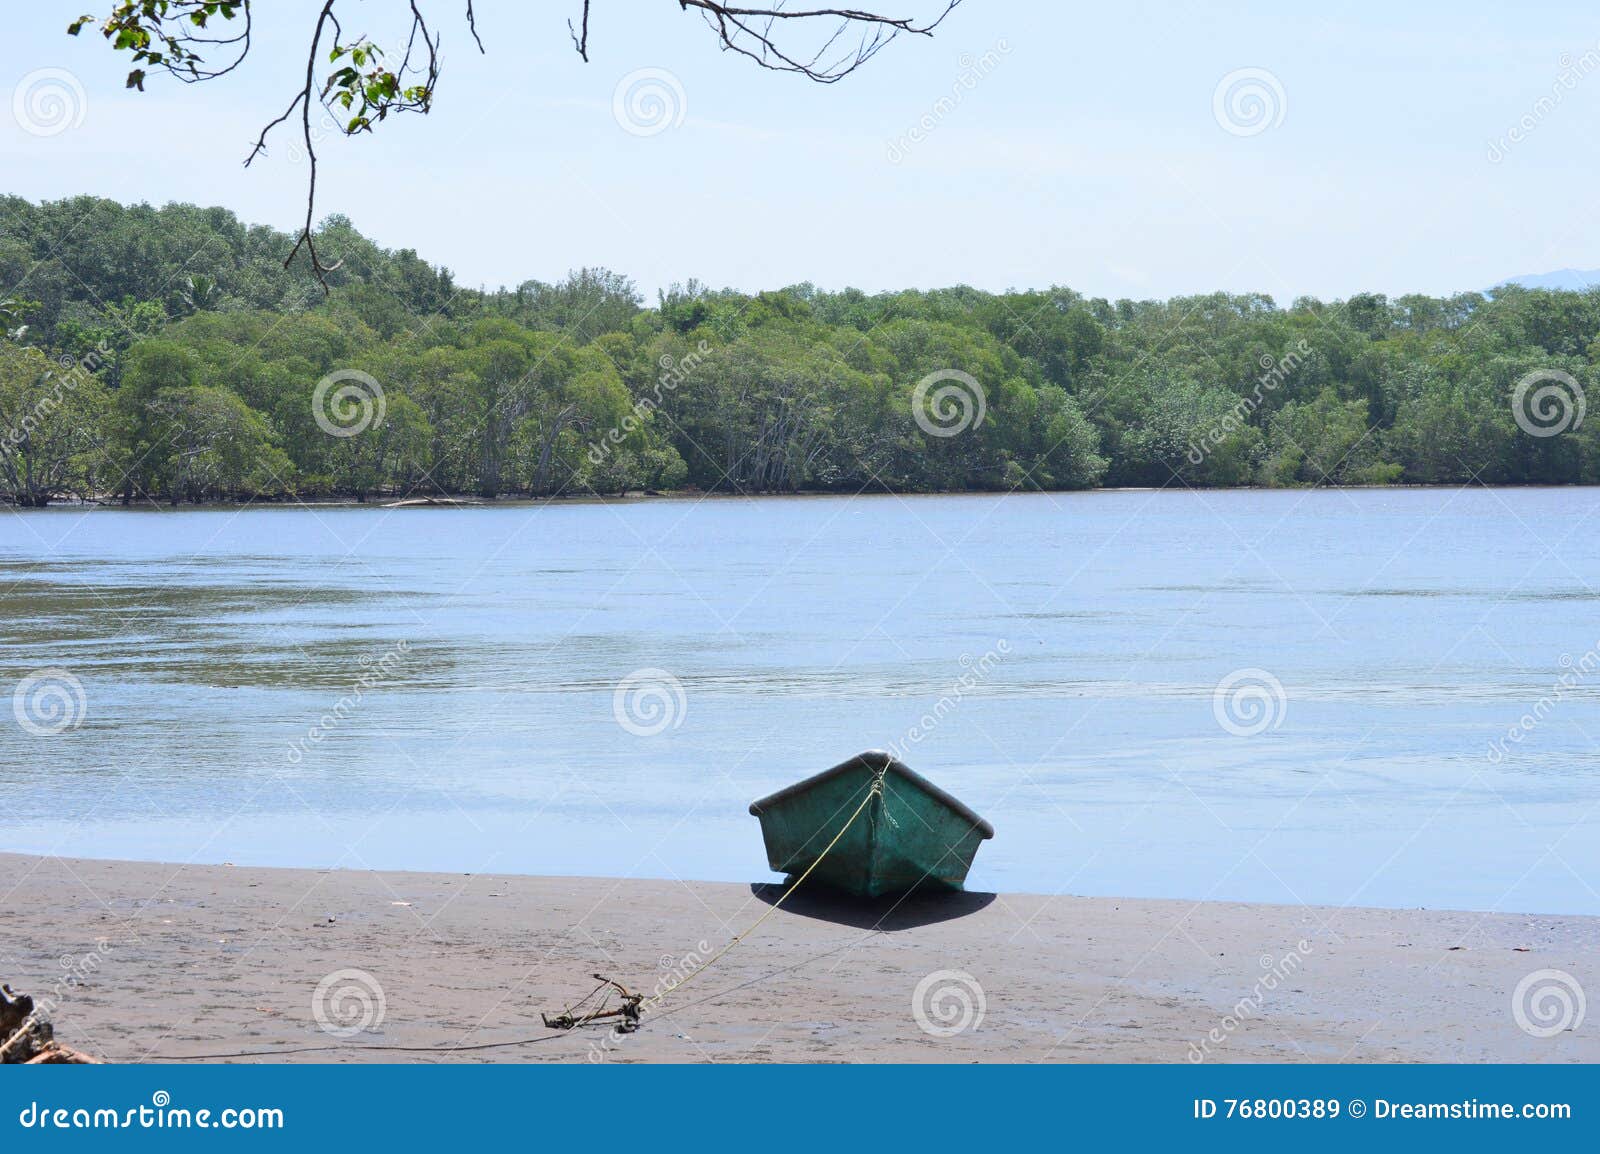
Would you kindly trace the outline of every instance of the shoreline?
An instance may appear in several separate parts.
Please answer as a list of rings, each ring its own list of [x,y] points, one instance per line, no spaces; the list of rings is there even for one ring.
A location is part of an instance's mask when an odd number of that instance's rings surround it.
[[[229,1053],[245,1061],[773,1061],[777,1062],[1600,1061],[1597,1023],[1539,1038],[1519,1026],[1512,995],[1530,975],[1557,970],[1592,988],[1600,985],[1600,917],[1274,906],[1233,903],[976,893],[859,907],[802,890],[709,970],[704,963],[769,910],[778,888],[724,883],[187,865],[0,854],[0,980],[49,1004],[60,1040],[112,1061],[160,1061]],[[552,1034],[539,1019],[588,994],[599,971],[649,995],[691,977],[694,985],[672,992],[636,1033],[615,1037],[597,1027]],[[319,1007],[326,1024],[366,1026],[344,1037],[318,1026]],[[940,1011],[965,1028],[944,1034]]]
[[[60,860],[73,863],[163,868],[169,870],[219,869],[314,875],[380,875],[387,877],[465,878],[474,876],[534,880],[544,883],[607,883],[619,885],[669,883],[698,887],[730,886],[746,889],[762,885],[782,885],[785,879],[770,872],[767,882],[645,874],[626,876],[603,873],[518,872],[474,873],[441,868],[415,869],[369,865],[360,867],[266,863],[208,858],[179,862],[113,855],[57,854],[30,849],[14,850],[0,849],[0,867],[10,858],[29,860]],[[1268,910],[1314,909],[1323,911],[1354,910],[1378,913],[1482,917],[1491,916],[1530,919],[1570,919],[1595,922],[1600,928],[1600,913],[1539,909],[1486,909],[1463,906],[1391,905],[1338,906],[1311,904],[1301,906],[1237,897],[1198,898],[1179,894],[1139,895],[1086,892],[1067,894],[1034,889],[1016,889],[993,893],[966,887],[972,895],[1041,900],[1067,896],[1075,900],[1120,903],[1152,903],[1175,906],[1222,905]],[[7,875],[0,869],[0,884]]]
[[[1310,492],[1415,492],[1469,489],[1491,491],[1562,491],[1600,488],[1600,484],[1562,484],[1540,483],[1481,485],[1409,483],[1365,485],[1309,486],[1218,486],[1204,487],[1106,486],[1073,489],[914,491],[873,490],[853,493],[819,490],[747,493],[695,490],[632,491],[620,494],[556,494],[542,497],[521,495],[492,498],[463,494],[414,497],[388,496],[361,501],[348,497],[307,497],[265,496],[242,501],[181,502],[175,506],[165,501],[141,501],[124,506],[119,499],[57,500],[42,507],[0,503],[0,509],[12,512],[107,509],[131,512],[234,511],[256,508],[266,509],[339,508],[390,510],[402,508],[530,508],[561,504],[629,504],[653,501],[858,499],[863,498],[970,498],[1024,496],[1064,496],[1172,492],[1192,495],[1258,493],[1304,494]]]

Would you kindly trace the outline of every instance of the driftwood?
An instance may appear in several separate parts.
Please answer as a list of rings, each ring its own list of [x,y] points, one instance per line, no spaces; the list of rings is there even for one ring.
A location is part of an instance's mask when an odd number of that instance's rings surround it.
[[[430,496],[409,497],[382,504],[382,508],[431,507],[457,507],[483,504],[482,500],[468,497]]]
[[[8,985],[0,984],[0,1064],[72,1064],[95,1063],[97,1059],[55,1040],[52,1025],[36,1013],[34,1000],[30,995],[14,993]]]

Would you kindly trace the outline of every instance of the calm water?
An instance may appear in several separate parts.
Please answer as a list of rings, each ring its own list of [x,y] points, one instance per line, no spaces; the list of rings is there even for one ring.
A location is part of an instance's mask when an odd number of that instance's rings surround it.
[[[902,744],[908,761],[986,814],[1000,833],[980,851],[971,884],[980,889],[1600,913],[1600,717],[1595,713],[1600,635],[1600,491],[1564,489],[729,500],[474,509],[53,510],[0,514],[0,690],[48,667],[68,670],[83,686],[46,678],[19,707],[35,730],[50,730],[52,684],[76,727],[30,733],[0,696],[0,848],[29,852],[266,864],[766,880],[752,798],[866,748]],[[617,706],[616,684],[643,669],[646,692]],[[1543,699],[1521,741],[1488,750]],[[1242,669],[1242,698],[1213,692]]]

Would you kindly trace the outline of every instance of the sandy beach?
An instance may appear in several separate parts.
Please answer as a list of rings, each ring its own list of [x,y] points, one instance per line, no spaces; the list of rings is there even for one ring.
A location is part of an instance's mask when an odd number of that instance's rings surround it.
[[[1518,1023],[1512,995],[1527,976],[1553,969],[1600,989],[1600,918],[1278,906],[978,893],[860,909],[799,892],[724,958],[700,972],[714,952],[770,909],[770,888],[666,881],[239,868],[0,855],[0,979],[49,1003],[60,1038],[107,1060],[372,1061],[860,1062],[865,1061],[1600,1061],[1600,1021],[1541,1038]],[[597,971],[651,995],[694,973],[625,1037],[594,1027],[552,1034],[539,1019],[590,992]]]

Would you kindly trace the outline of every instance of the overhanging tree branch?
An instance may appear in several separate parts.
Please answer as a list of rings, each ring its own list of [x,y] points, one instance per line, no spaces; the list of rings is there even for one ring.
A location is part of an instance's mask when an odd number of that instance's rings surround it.
[[[678,0],[681,9],[699,9],[708,26],[716,31],[721,47],[750,59],[766,69],[797,73],[817,83],[834,83],[858,69],[902,33],[930,36],[961,0],[948,0],[933,19],[919,23],[915,18],[897,18],[859,9],[837,8],[789,9],[780,4],[751,7],[734,6],[709,0]],[[798,21],[833,27],[831,33],[813,48],[803,51],[782,44],[784,32]]]
[[[324,265],[313,234],[318,163],[311,111],[314,101],[332,115],[344,136],[368,132],[392,114],[430,111],[440,72],[440,34],[431,31],[421,8],[425,0],[409,0],[410,25],[398,67],[389,68],[384,51],[365,34],[347,42],[334,10],[338,0],[324,0],[312,30],[302,83],[282,113],[263,127],[244,162],[247,167],[266,151],[268,136],[298,113],[308,169],[304,222],[285,263],[286,268],[304,247],[314,276],[327,293],[327,276],[341,264]],[[681,11],[697,11],[716,34],[719,46],[770,70],[796,73],[817,83],[833,84],[865,64],[900,34],[931,35],[961,0],[945,0],[932,20],[888,16],[854,8],[787,9],[784,1],[748,7],[706,0],[675,0]],[[238,69],[250,52],[253,30],[252,0],[117,0],[100,26],[104,36],[133,60],[126,86],[141,90],[150,68],[162,69],[187,84],[216,79]],[[590,0],[582,0],[577,27],[569,20],[569,34],[578,56],[588,63]],[[465,0],[465,23],[480,52],[484,51],[472,0]],[[317,74],[324,43],[332,40],[325,63],[331,67],[319,87]],[[230,35],[207,34],[218,21],[228,26],[241,18],[243,23]],[[96,18],[87,14],[72,21],[67,32],[75,36]],[[808,47],[797,41],[810,29],[821,30]],[[205,58],[220,49],[225,59],[218,65]]]

